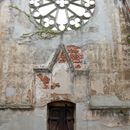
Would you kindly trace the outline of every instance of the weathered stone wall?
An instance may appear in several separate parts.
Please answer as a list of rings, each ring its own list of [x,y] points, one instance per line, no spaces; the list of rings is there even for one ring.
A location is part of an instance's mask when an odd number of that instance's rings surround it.
[[[54,101],[58,101],[62,100],[66,101],[70,101],[76,104],[75,130],[80,130],[130,130],[130,94],[130,47],[126,40],[128,32],[125,19],[122,10],[123,6],[119,0],[96,0],[96,9],[94,15],[87,24],[80,29],[75,31],[71,31],[63,33],[63,38],[59,35],[51,39],[45,40],[46,39],[41,39],[37,36],[33,36],[32,38],[20,38],[23,34],[36,31],[34,26],[24,14],[13,8],[8,6],[13,5],[28,13],[29,12],[28,0],[1,0],[0,3],[0,109],[1,107],[0,116],[0,130],[37,130],[35,129],[43,130],[47,130],[47,103]],[[62,42],[64,46],[58,46]]]

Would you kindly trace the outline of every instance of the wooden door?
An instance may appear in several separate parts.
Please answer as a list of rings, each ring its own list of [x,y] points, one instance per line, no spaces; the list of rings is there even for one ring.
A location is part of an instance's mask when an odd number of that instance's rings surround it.
[[[74,130],[74,112],[75,106],[73,104],[69,104],[64,102],[64,104],[62,101],[61,105],[59,102],[58,105],[49,105],[48,108],[48,130]]]

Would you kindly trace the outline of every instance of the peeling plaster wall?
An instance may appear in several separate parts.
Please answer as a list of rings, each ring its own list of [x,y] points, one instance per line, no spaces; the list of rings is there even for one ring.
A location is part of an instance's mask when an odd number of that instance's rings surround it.
[[[20,9],[29,13],[28,0],[1,0],[0,3],[0,109],[0,130],[37,130],[35,129],[43,130],[47,130],[47,103],[61,100],[70,101],[76,104],[75,130],[130,130],[130,110],[126,107],[130,107],[130,47],[126,42],[126,36],[128,32],[125,19],[123,14],[121,1],[117,0],[96,0],[96,9],[94,15],[87,24],[80,29],[75,31],[65,32],[62,40],[59,35],[49,40],[40,39],[35,36],[31,39],[28,38],[24,39],[20,38],[24,33],[33,32],[35,31],[34,25],[30,23],[27,17],[15,9],[8,7],[11,5],[17,5]],[[70,68],[72,64],[65,60],[63,55],[61,59],[62,63],[56,61],[52,69],[52,73],[35,73],[33,69],[35,65],[42,65],[51,60],[55,53],[58,46],[61,42],[65,44],[66,50],[68,45],[77,46],[83,54],[75,53],[83,56],[78,63],[74,63],[78,61],[72,59],[74,67],[78,65],[77,69],[81,69],[89,70],[89,73],[77,72],[72,72]],[[68,55],[73,54],[69,57],[72,58],[74,53],[68,53]],[[91,110],[90,107],[94,109],[102,109],[100,110]],[[16,108],[13,110],[6,108]]]
[[[86,107],[84,103],[78,103],[77,106],[77,115],[75,127],[76,129],[87,130],[125,130],[129,130],[129,124],[130,126],[129,120],[130,122],[130,116],[125,116],[128,115],[126,111],[126,115],[121,112],[115,111],[115,112],[111,110],[105,111],[98,111],[100,110],[92,111],[86,110]],[[18,130],[23,130],[21,129],[28,130],[33,130],[37,129],[42,130],[46,130],[46,107],[42,108],[38,108],[33,111],[14,111],[8,110],[4,111],[4,110],[0,112],[0,118],[1,116],[0,123],[0,130],[11,130],[9,129]]]

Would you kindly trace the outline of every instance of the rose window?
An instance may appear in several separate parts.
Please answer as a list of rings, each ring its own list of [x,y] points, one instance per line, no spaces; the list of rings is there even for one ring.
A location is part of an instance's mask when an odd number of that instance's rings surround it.
[[[47,28],[49,28],[55,31],[60,31],[71,30],[76,29],[80,27],[84,24],[88,22],[89,19],[92,15],[94,11],[95,5],[95,0],[31,0],[29,1],[30,5],[30,8],[32,16],[33,16],[37,23]]]

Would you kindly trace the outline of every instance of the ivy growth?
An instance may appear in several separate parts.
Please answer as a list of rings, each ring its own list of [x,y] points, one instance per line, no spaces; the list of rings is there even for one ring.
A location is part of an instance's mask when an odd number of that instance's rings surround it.
[[[30,32],[22,35],[22,38],[28,38],[26,37],[31,38],[34,36],[38,36],[42,39],[49,39],[54,37],[60,33],[58,31],[54,31],[48,28],[46,28],[41,25],[39,25],[34,21],[32,16],[19,8],[17,6],[11,5],[8,7],[15,9],[26,16],[30,22],[31,23],[35,26],[36,30],[35,32]]]
[[[127,41],[130,45],[130,33],[127,37]]]

